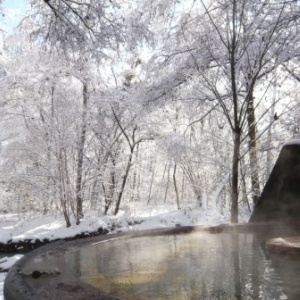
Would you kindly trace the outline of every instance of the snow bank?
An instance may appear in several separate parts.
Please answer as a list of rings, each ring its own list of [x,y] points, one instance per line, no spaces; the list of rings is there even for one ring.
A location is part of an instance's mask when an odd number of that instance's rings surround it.
[[[141,230],[168,227],[195,225],[215,225],[229,222],[228,218],[214,211],[199,209],[186,208],[181,210],[168,211],[164,209],[158,209],[147,216],[132,216],[124,215],[119,217],[111,216],[105,216],[101,217],[92,215],[83,219],[79,225],[73,225],[67,229],[63,217],[43,216],[38,216],[25,221],[19,222],[17,224],[0,228],[0,243],[5,244],[10,241],[15,243],[26,240],[38,240],[42,241],[46,239],[50,241],[52,240],[70,238],[80,234],[87,234],[95,232],[100,228],[106,229],[110,233],[123,232],[133,230]]]
[[[107,225],[99,218],[87,218],[83,220],[80,225],[72,225],[71,227],[67,228],[63,217],[58,218],[51,216],[39,216],[26,221],[18,222],[17,224],[0,228],[0,243],[6,244],[9,241],[15,242],[22,241],[28,239],[34,240],[37,239],[42,240],[46,239],[50,240],[67,238],[72,237],[83,232],[93,232],[97,231],[99,227],[104,227]]]

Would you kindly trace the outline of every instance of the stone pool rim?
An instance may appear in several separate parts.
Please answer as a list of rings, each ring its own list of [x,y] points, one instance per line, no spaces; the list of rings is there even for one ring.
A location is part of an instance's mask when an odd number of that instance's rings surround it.
[[[274,232],[274,238],[279,230],[284,230],[288,229],[289,233],[291,229],[296,233],[300,233],[300,222],[292,224],[273,222],[267,223],[254,223],[224,224],[212,226],[183,226],[164,228],[152,229],[140,231],[133,231],[86,238],[77,240],[67,241],[62,240],[43,246],[28,253],[13,265],[6,276],[4,284],[4,300],[42,300],[26,282],[23,275],[20,272],[25,264],[36,256],[51,251],[52,255],[62,251],[66,251],[70,248],[84,246],[95,243],[119,239],[125,239],[156,236],[171,235],[185,234],[193,232],[206,232],[214,234],[223,233],[258,233],[260,234]],[[75,276],[71,276],[67,282],[62,282],[57,287],[59,286],[59,292],[63,293],[63,299],[81,300],[85,299],[96,300],[120,300],[121,298],[110,295],[87,284]]]
[[[300,255],[300,238],[299,236],[297,237],[287,237],[281,238],[283,237],[278,237],[267,240],[266,245],[267,250],[272,253],[282,254],[280,255],[294,256],[299,257]]]

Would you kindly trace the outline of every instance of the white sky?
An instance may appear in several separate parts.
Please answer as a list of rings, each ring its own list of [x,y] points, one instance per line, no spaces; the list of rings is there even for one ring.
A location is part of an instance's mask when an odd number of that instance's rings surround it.
[[[14,27],[18,25],[26,11],[26,9],[28,5],[29,0],[4,0],[4,1],[3,5],[5,17],[0,19],[1,27],[2,28],[8,32],[8,33],[12,31]]]

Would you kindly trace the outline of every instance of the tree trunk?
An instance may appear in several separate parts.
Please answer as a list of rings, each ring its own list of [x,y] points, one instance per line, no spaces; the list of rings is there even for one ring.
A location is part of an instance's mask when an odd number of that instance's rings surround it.
[[[272,142],[273,136],[272,129],[272,125],[271,125],[274,121],[275,111],[275,107],[277,92],[277,80],[275,80],[275,82],[273,90],[273,94],[272,105],[270,109],[270,114],[269,121],[270,123],[268,128],[267,137],[267,147],[266,145],[267,151],[266,167],[265,182],[267,182],[272,170]]]
[[[241,159],[240,162],[240,169],[241,179],[242,191],[243,195],[242,197],[244,206],[245,205],[247,205],[249,213],[250,211],[251,213],[251,207],[248,200],[247,188],[246,181],[246,175],[244,169],[243,159]]]
[[[115,191],[116,183],[115,165],[115,161],[113,157],[112,158],[112,167],[110,171],[110,181],[108,191],[106,196],[105,203],[104,215],[107,215],[109,209],[113,201]]]
[[[253,204],[257,204],[260,194],[260,189],[258,169],[258,165],[256,135],[256,128],[255,113],[254,104],[253,89],[251,89],[249,93],[248,105],[247,110],[248,133],[249,141],[249,151],[250,167],[250,171],[252,190],[252,194]]]
[[[236,25],[237,19],[237,1],[235,0],[232,3],[232,23],[233,30],[231,43],[229,48],[230,60],[230,67],[231,83],[233,106],[233,114],[234,112],[233,121],[233,126],[232,128],[234,136],[234,147],[232,165],[232,180],[231,203],[231,223],[238,223],[238,192],[239,170],[239,161],[240,151],[241,135],[241,131],[239,115],[239,106],[237,89],[236,72],[236,60],[235,56],[237,41],[237,29]]]
[[[152,166],[152,162],[154,165],[155,166],[151,167],[151,170],[149,171],[152,171],[151,180],[149,189],[148,198],[147,205],[149,205],[150,204],[152,191],[154,180],[156,168],[156,158],[154,164],[152,161],[151,164]]]
[[[173,176],[173,180],[175,192],[176,198],[177,209],[180,210],[180,206],[179,195],[177,184],[176,177],[176,172],[177,166],[175,163],[174,167]]]
[[[132,191],[131,200],[135,202],[135,201],[139,201],[139,184],[138,179],[139,175],[139,171],[136,167],[134,170],[132,182]],[[137,151],[135,153],[135,160],[138,161],[139,161],[139,143],[137,146]]]
[[[82,185],[83,167],[84,149],[86,137],[86,124],[87,108],[88,98],[87,85],[85,82],[83,85],[83,104],[82,121],[82,125],[79,140],[78,151],[77,160],[78,158],[77,165],[76,187],[75,191],[76,193],[76,224],[78,225],[80,222],[80,220],[83,216],[83,210],[82,201],[83,203],[82,194]]]
[[[114,215],[117,215],[119,210],[120,205],[124,190],[129,173],[131,166],[133,155],[134,147],[132,147],[131,150],[131,152],[129,156],[127,164],[125,173],[122,180],[121,189],[118,195],[118,197],[114,213]]]
[[[91,199],[90,197],[91,208],[92,210],[96,210],[97,208],[98,201],[100,194],[100,190],[99,192],[100,187],[99,184],[101,180],[100,172],[101,168],[101,158],[100,151],[98,152],[96,152],[97,157],[97,162],[95,170],[95,178],[92,184]]]
[[[170,164],[169,164],[165,166],[165,171],[166,170],[167,167],[167,180],[164,196],[164,204],[166,203],[167,199],[168,192],[170,179]],[[164,170],[164,174],[165,172]]]
[[[59,151],[59,170],[58,168],[59,176],[59,192],[61,208],[63,213],[67,228],[68,227],[72,226],[71,225],[68,206],[68,198],[65,181],[65,176],[64,172],[63,167],[65,165],[63,162],[63,151],[61,148]]]
[[[240,151],[241,133],[239,128],[237,128],[234,133],[234,147],[232,165],[232,179],[231,184],[232,182],[231,201],[231,222],[234,223],[238,223],[238,189],[239,169],[239,159]]]

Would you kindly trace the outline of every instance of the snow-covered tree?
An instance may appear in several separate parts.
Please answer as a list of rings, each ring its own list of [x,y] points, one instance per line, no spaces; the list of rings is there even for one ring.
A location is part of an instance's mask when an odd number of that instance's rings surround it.
[[[259,195],[259,177],[257,168],[258,162],[256,146],[256,124],[255,111],[260,103],[254,104],[255,88],[264,81],[266,89],[272,81],[272,72],[293,57],[298,56],[298,23],[297,12],[299,8],[297,3],[265,1],[232,1],[222,0],[218,1],[194,1],[183,4],[171,1],[156,1],[152,5],[152,14],[158,12],[158,8],[162,8],[159,16],[165,20],[172,14],[172,20],[165,23],[173,26],[162,29],[166,43],[159,39],[162,51],[155,56],[155,68],[166,65],[169,75],[163,77],[157,84],[156,92],[151,95],[149,101],[159,100],[177,88],[183,89],[194,85],[194,98],[211,103],[218,103],[226,118],[233,137],[231,184],[231,205],[232,221],[237,223],[238,217],[239,165],[241,153],[240,147],[247,134],[249,142],[250,169],[254,203]],[[155,28],[155,21],[151,21],[150,28]]]

